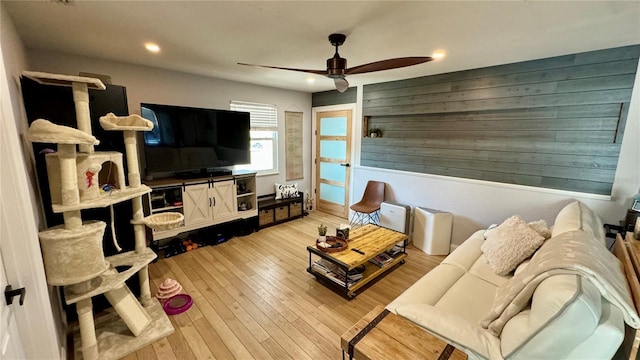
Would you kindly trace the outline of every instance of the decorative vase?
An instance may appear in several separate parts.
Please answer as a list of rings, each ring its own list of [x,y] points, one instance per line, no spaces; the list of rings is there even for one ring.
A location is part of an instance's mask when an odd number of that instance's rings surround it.
[[[325,242],[326,240],[326,235],[319,235],[318,238],[318,242]]]
[[[378,134],[374,132],[373,131],[370,135],[370,137],[374,138],[379,136],[378,135]]]

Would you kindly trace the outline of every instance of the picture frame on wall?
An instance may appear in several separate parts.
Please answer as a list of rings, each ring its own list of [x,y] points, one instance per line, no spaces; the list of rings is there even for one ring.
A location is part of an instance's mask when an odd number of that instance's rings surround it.
[[[631,208],[631,210],[638,212],[640,212],[640,200],[636,199],[633,204]]]

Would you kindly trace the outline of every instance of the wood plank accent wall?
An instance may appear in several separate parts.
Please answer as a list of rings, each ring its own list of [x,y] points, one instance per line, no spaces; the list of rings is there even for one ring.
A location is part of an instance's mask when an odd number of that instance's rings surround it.
[[[352,87],[347,89],[344,93],[341,93],[336,90],[332,90],[328,91],[313,93],[312,96],[312,107],[316,107],[323,106],[356,103],[357,99],[357,87]]]
[[[363,86],[363,116],[367,117],[369,128],[380,128],[384,135],[380,138],[363,138],[361,150],[361,165],[382,168],[599,194],[611,194],[627,114],[640,54],[640,45],[636,45],[544,59]]]

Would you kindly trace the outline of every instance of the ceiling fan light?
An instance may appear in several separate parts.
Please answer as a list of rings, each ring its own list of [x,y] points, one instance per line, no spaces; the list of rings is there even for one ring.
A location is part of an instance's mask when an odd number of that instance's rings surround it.
[[[335,78],[334,81],[336,88],[337,91],[341,93],[345,92],[348,89],[349,85],[348,81],[343,77],[339,77],[341,78]]]

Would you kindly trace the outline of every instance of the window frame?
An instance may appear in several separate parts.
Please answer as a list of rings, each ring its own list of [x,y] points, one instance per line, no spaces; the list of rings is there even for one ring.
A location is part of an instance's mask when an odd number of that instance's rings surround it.
[[[255,164],[233,166],[235,170],[246,170],[255,171],[258,176],[279,174],[279,165],[278,156],[279,152],[278,129],[278,114],[277,107],[272,104],[258,103],[234,100],[230,101],[230,110],[235,111],[243,111],[251,113],[250,134],[250,141],[272,141],[272,158],[273,168],[258,170],[250,167]],[[254,133],[258,131],[263,132],[272,132],[272,137],[258,136]]]

